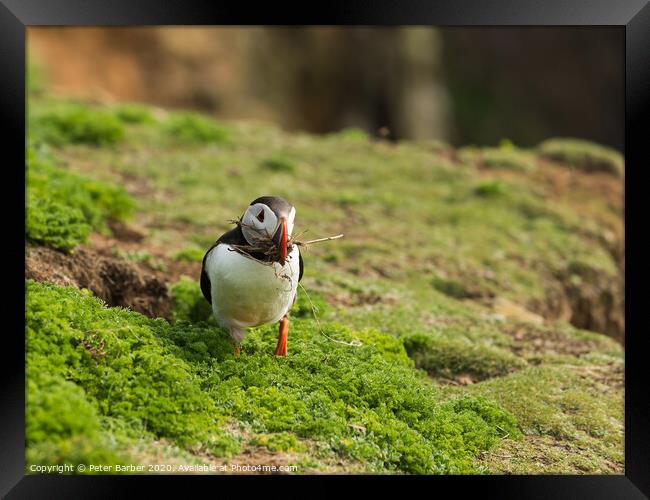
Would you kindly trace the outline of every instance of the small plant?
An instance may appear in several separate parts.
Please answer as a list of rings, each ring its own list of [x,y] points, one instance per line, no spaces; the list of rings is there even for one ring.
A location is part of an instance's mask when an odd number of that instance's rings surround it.
[[[357,127],[350,127],[342,130],[336,134],[336,136],[347,141],[353,142],[362,141],[366,141],[369,139],[369,135],[362,129]]]
[[[465,289],[462,283],[452,280],[437,277],[433,279],[432,284],[435,289],[451,297],[459,299],[467,298],[469,294]]]
[[[506,191],[504,184],[502,182],[495,180],[485,181],[480,183],[475,187],[474,192],[477,196],[485,198],[495,198],[503,195]]]
[[[293,434],[286,432],[279,432],[281,433],[269,434],[260,434],[253,438],[250,442],[252,445],[265,447],[272,452],[302,452],[306,450],[305,444],[300,442]]]
[[[135,104],[125,104],[118,106],[115,110],[115,114],[123,123],[136,124],[149,123],[153,122],[153,116],[147,107]]]
[[[228,141],[229,134],[225,127],[214,120],[198,113],[190,112],[175,112],[169,116],[163,127],[168,136],[180,143],[195,144],[204,144],[213,143],[222,144]]]
[[[195,247],[187,247],[175,253],[172,258],[176,261],[197,262],[201,262],[205,254],[205,250],[201,248]]]
[[[273,158],[268,158],[263,161],[262,164],[265,168],[275,172],[279,172],[294,173],[296,170],[296,164],[291,160],[287,158],[281,157],[271,157]]]
[[[26,212],[26,236],[29,241],[44,244],[62,250],[70,250],[86,241],[92,227],[87,223],[83,213],[79,208],[64,205],[55,201],[31,196],[28,200],[28,206]]]

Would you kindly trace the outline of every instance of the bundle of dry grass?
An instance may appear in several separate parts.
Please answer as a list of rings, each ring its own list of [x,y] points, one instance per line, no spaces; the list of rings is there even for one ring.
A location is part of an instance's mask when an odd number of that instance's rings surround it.
[[[280,250],[271,237],[264,233],[255,233],[260,236],[253,244],[241,245],[230,244],[230,246],[240,253],[248,257],[265,264],[270,265],[279,260],[280,256]],[[305,241],[300,241],[298,238],[306,233],[306,230],[297,235],[289,237],[287,244],[287,252],[290,253],[295,245],[305,247],[309,245],[326,241],[336,240],[342,238],[344,234]],[[231,220],[230,222],[241,227],[246,225],[240,220]],[[254,256],[263,256],[263,260]]]

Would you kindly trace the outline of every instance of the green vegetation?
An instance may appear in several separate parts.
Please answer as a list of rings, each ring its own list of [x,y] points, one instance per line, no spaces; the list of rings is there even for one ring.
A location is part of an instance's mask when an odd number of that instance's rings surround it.
[[[177,261],[196,262],[201,262],[206,252],[206,249],[201,248],[193,246],[184,248],[178,251],[173,255],[173,259]]]
[[[154,121],[153,115],[147,107],[140,105],[130,103],[132,104],[125,104],[118,106],[115,110],[115,114],[122,122],[132,124],[137,124],[150,123]]]
[[[223,143],[228,140],[228,132],[223,126],[206,116],[192,112],[177,112],[170,115],[163,124],[163,127],[168,136],[179,143],[194,144]]]
[[[185,276],[171,287],[173,302],[172,316],[174,320],[185,320],[195,322],[214,321],[211,308],[203,296],[201,290],[197,285],[197,281]]]
[[[537,149],[542,156],[562,163],[570,167],[590,172],[600,171],[609,173],[618,176],[622,176],[624,172],[624,161],[622,155],[613,149],[586,141],[577,139],[566,138],[546,140],[540,144]]]
[[[39,98],[30,102],[30,148],[27,167],[28,193],[27,240],[69,250],[85,240],[90,230],[108,232],[108,220],[134,216],[147,233],[141,242],[116,243],[115,256],[146,272],[165,268],[171,299],[169,320],[149,318],[118,307],[105,307],[88,292],[31,282],[27,283],[28,463],[82,461],[150,463],[202,463],[273,456],[275,460],[299,464],[299,472],[491,473],[514,472],[622,473],[622,347],[610,338],[557,321],[573,308],[615,321],[621,312],[607,303],[622,272],[614,250],[623,226],[616,197],[602,200],[574,160],[556,158],[571,170],[560,171],[541,149],[522,151],[505,141],[497,148],[456,150],[444,144],[376,141],[353,130],[321,137],[286,133],[271,125],[255,123],[220,123],[197,113],[154,111],[144,106],[104,107]],[[288,357],[273,357],[278,325],[251,328],[238,358],[226,333],[218,327],[196,281],[204,252],[253,199],[266,193],[285,197],[298,208],[294,233],[301,241],[343,233],[344,239],[303,247],[305,272],[291,316]],[[123,139],[97,147],[92,141],[60,140],[43,132],[53,126],[40,117],[63,108],[82,108],[95,116],[111,115],[124,131]],[[561,195],[554,188],[569,178],[571,188]],[[611,189],[621,180],[604,175]],[[127,184],[138,204],[121,188]]]
[[[27,203],[26,236],[29,241],[38,242],[60,249],[69,250],[86,241],[90,229],[108,232],[107,219],[124,219],[133,212],[134,202],[124,189],[89,179],[55,166],[45,155],[30,149],[28,153],[27,176]]]
[[[281,157],[274,157],[265,159],[262,164],[266,169],[276,172],[280,172],[293,173],[296,171],[296,166],[294,162],[287,158]]]
[[[38,112],[30,117],[29,126],[29,139],[34,143],[47,143],[52,145],[61,146],[67,144],[87,144],[97,146],[111,145],[121,140],[125,136],[125,131],[121,121],[112,112],[101,109],[94,109],[74,103],[67,103],[64,105],[56,106],[44,112]]]
[[[502,147],[500,148],[487,148],[482,151],[482,163],[485,168],[494,169],[500,169],[526,171],[533,171],[536,167],[533,155],[513,147]]]
[[[497,348],[465,341],[434,337],[422,334],[415,334],[404,339],[404,345],[410,357],[414,360],[417,367],[422,368],[435,376],[451,377],[455,375],[470,376],[474,380],[482,380],[494,377],[502,376],[527,366],[524,360],[508,352]]]
[[[476,454],[494,445],[503,435],[518,435],[515,421],[509,414],[483,398],[465,397],[443,401],[438,390],[424,377],[411,369],[409,357],[383,353],[381,342],[370,342],[352,350],[319,335],[311,320],[294,320],[291,345],[301,355],[280,359],[272,356],[273,326],[255,329],[243,347],[245,361],[234,358],[231,342],[225,332],[201,323],[177,322],[175,326],[118,308],[107,308],[84,291],[28,281],[27,364],[30,383],[27,442],[58,449],[57,461],[72,459],[63,450],[67,441],[96,438],[100,414],[124,443],[147,434],[158,439],[163,438],[186,450],[204,450],[217,456],[235,453],[241,448],[235,435],[220,430],[220,425],[233,418],[248,425],[258,436],[255,441],[275,449],[300,448],[297,438],[321,441],[326,452],[363,463],[372,470],[398,470],[417,473],[462,473],[478,471],[473,460]],[[327,333],[347,339],[376,339],[387,334],[356,332],[330,323]],[[52,388],[52,378],[60,380],[56,392]],[[127,457],[128,448],[114,451]]]

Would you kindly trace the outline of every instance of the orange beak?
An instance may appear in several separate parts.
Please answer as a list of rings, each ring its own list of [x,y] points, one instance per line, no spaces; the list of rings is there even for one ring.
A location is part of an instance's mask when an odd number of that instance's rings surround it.
[[[286,220],[282,219],[281,222],[281,226],[279,230],[280,236],[278,244],[280,260],[280,263],[283,267],[287,258],[287,229]]]

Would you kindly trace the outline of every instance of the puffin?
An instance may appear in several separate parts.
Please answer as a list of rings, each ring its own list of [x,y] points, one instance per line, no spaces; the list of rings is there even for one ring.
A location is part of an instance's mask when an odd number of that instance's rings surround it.
[[[234,354],[239,357],[241,344],[249,327],[279,322],[278,340],[274,355],[286,357],[289,326],[289,312],[296,300],[298,283],[303,276],[303,262],[298,245],[290,245],[296,211],[295,207],[281,197],[273,196],[262,196],[252,201],[240,218],[235,228],[221,235],[207,251],[203,259],[200,280],[202,293],[210,305],[218,324],[228,330],[234,344]],[[264,252],[248,251],[261,247],[272,250]]]

